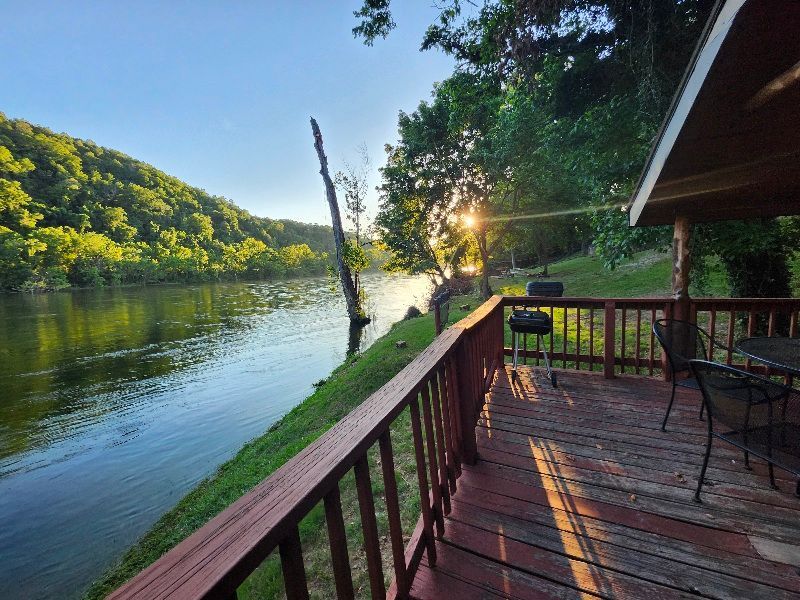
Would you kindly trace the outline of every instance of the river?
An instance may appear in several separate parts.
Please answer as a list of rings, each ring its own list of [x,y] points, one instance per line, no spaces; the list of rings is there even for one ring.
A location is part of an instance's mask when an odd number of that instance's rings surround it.
[[[326,377],[355,347],[362,350],[390,329],[412,303],[424,311],[429,288],[426,279],[375,274],[362,276],[373,320],[358,338],[351,337],[341,295],[326,277],[272,282],[159,286],[89,290],[41,295],[0,295],[0,598],[75,598],[189,490],[313,391],[312,383]]]

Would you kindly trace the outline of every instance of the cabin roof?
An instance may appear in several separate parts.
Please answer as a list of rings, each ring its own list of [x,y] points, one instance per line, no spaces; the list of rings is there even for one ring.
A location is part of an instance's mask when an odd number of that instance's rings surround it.
[[[695,222],[766,217],[800,213],[800,61],[800,3],[795,0],[719,0],[715,7],[657,138],[630,205],[630,225],[637,226],[673,223],[677,214],[686,216]]]

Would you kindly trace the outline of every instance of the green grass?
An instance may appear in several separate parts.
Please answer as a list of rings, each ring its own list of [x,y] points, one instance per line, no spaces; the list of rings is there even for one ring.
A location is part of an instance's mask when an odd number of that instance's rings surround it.
[[[332,426],[398,372],[433,340],[433,320],[430,314],[416,319],[397,323],[390,332],[362,354],[352,357],[334,371],[324,384],[262,436],[245,445],[237,455],[186,496],[151,529],[121,560],[89,589],[87,598],[101,598],[155,560],[265,478]],[[670,260],[665,254],[640,253],[614,271],[605,271],[597,258],[577,257],[550,266],[551,279],[563,281],[567,296],[651,297],[668,295],[670,286]],[[333,583],[323,509],[318,505],[300,524],[304,558],[312,597],[323,598],[333,597]],[[404,534],[410,535],[418,517],[419,509],[415,464],[408,415],[407,410],[391,425]],[[340,488],[355,588],[359,597],[369,597],[369,591],[354,481],[351,473],[340,482]],[[274,553],[239,589],[239,598],[274,598],[284,596],[279,560]],[[369,457],[387,586],[393,576],[380,466],[373,448]],[[452,324],[475,309],[480,302],[474,297],[454,298],[449,320]],[[495,293],[524,295],[525,278],[491,280]],[[715,272],[710,279],[711,294],[726,295],[723,276]],[[556,348],[560,345],[562,312],[554,314]],[[399,349],[394,346],[398,340],[406,340],[407,347]],[[573,324],[567,333],[574,343],[575,329]],[[581,346],[585,348],[589,337],[582,332]],[[467,312],[457,309],[462,303],[471,305]]]
[[[565,286],[564,296],[597,297],[620,297],[625,298],[671,296],[671,257],[667,254],[644,251],[623,262],[613,271],[604,270],[601,259],[595,257],[581,256],[572,258],[550,265],[548,270],[549,276],[543,280],[561,281]],[[725,274],[718,262],[712,262],[707,284],[703,290],[694,285],[690,289],[690,294],[695,297],[708,296],[729,296],[729,290]],[[492,278],[491,283],[495,293],[506,295],[525,295],[525,285],[530,277]],[[538,268],[529,271],[536,274],[542,270]]]

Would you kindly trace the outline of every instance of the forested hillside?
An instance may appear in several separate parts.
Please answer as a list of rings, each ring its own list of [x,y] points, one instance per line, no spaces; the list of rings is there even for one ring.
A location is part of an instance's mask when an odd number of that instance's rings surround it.
[[[223,198],[206,193],[124,154],[17,119],[8,119],[0,112],[0,290],[43,290],[64,287],[171,281],[198,281],[323,273],[329,264],[328,255],[334,251],[331,227],[256,217]]]

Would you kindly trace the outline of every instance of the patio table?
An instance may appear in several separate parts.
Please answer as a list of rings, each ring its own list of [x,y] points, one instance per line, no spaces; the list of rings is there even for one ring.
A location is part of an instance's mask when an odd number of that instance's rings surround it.
[[[793,375],[800,376],[800,338],[774,337],[751,337],[739,341],[736,346],[737,351],[750,358],[766,365]]]

